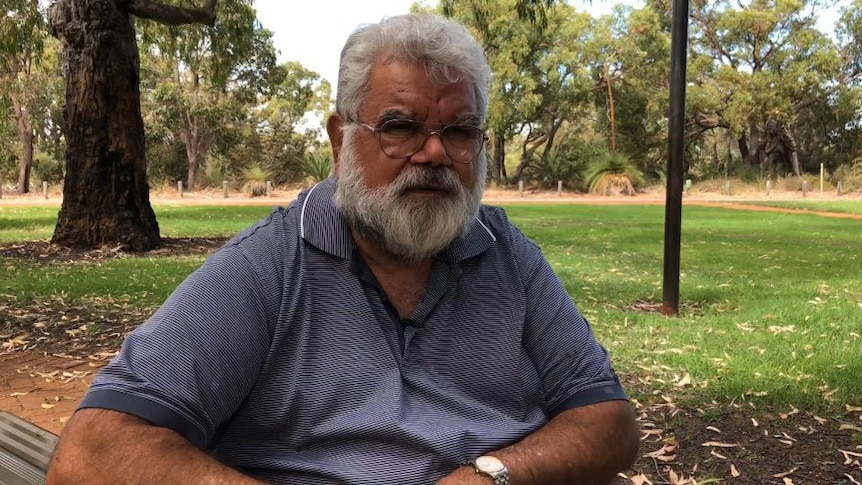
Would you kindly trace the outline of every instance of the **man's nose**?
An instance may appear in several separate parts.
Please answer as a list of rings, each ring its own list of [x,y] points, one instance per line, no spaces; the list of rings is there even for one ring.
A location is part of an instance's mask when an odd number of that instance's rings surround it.
[[[443,141],[442,134],[438,131],[431,130],[420,148],[411,158],[411,162],[416,163],[427,163],[434,166],[441,165],[451,165],[452,161],[447,154]]]

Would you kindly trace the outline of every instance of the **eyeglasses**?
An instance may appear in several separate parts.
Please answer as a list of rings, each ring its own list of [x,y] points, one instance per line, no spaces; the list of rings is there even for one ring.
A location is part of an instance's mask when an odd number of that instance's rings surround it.
[[[471,163],[481,151],[488,137],[482,129],[476,126],[464,124],[454,124],[442,125],[439,129],[431,130],[422,122],[414,120],[389,120],[376,127],[357,121],[353,122],[377,134],[380,147],[384,154],[391,158],[398,159],[406,159],[420,151],[431,135],[439,135],[446,153],[451,160],[461,163]]]

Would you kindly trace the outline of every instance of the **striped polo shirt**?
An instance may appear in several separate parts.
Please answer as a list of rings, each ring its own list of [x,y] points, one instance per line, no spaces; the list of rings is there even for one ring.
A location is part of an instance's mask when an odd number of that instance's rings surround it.
[[[431,484],[467,460],[518,441],[567,408],[626,398],[607,356],[538,247],[509,222],[503,209],[484,206],[467,233],[449,246],[434,262],[423,298],[405,323],[395,315],[372,273],[360,260],[347,225],[332,202],[335,184],[331,178],[303,192],[287,209],[279,208],[226,244],[179,286],[152,318],[128,336],[119,355],[98,375],[80,408],[106,408],[136,415],[158,426],[171,428],[222,462],[255,477],[277,483],[308,484]]]

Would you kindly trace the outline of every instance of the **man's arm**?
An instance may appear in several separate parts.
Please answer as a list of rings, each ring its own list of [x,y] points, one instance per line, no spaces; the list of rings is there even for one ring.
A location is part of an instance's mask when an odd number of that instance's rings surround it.
[[[133,484],[176,483],[223,484],[255,484],[260,483],[222,464],[198,449],[183,437],[168,428],[157,427],[137,417],[120,412],[100,409],[84,409],[76,412],[65,428],[54,454],[48,472],[47,485],[116,483]]]
[[[559,414],[538,430],[513,445],[487,454],[499,458],[509,470],[511,485],[573,485],[603,485],[609,483],[618,472],[631,468],[636,458],[639,445],[639,430],[628,401],[612,400],[570,409]],[[437,485],[471,484],[492,484],[490,477],[476,473],[472,467],[464,465],[439,481]]]

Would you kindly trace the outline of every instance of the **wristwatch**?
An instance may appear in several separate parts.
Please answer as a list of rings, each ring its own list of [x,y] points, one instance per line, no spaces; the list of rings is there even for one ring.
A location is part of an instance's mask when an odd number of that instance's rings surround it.
[[[471,462],[476,472],[482,474],[492,477],[494,485],[509,485],[510,481],[509,472],[505,465],[496,457],[485,455],[487,456],[480,456]]]

